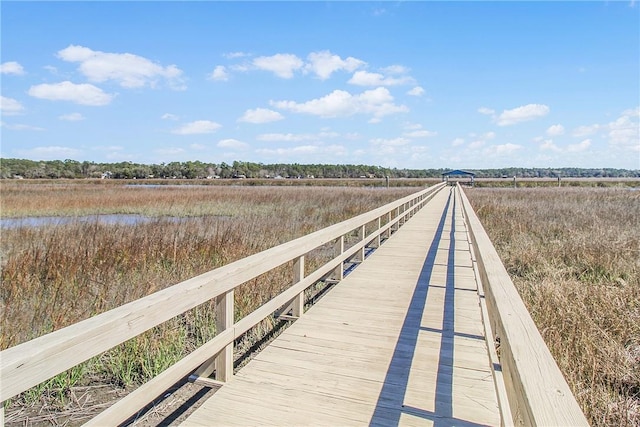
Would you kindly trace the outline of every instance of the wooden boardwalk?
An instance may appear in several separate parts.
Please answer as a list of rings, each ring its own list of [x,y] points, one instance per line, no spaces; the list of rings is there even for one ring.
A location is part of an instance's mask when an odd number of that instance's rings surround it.
[[[456,425],[461,426],[500,425],[501,419],[484,330],[483,317],[461,205],[454,189],[444,189],[373,254],[243,368],[188,418],[183,424],[204,426],[221,425],[322,425],[333,426],[356,425]]]

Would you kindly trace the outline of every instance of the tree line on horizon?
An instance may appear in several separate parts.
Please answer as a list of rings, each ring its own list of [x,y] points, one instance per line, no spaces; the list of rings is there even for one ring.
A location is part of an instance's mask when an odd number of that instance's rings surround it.
[[[100,178],[123,179],[173,179],[258,178],[386,178],[440,178],[441,174],[453,170],[449,168],[425,169],[388,168],[378,166],[341,164],[304,164],[290,163],[269,164],[235,161],[230,164],[195,161],[175,162],[155,164],[144,164],[128,162],[106,163],[98,163],[89,161],[61,160],[39,161],[7,158],[0,160],[0,179],[22,178],[29,179],[67,179]],[[476,178],[495,178],[508,177],[531,178],[582,177],[603,178],[640,178],[640,170],[634,170],[610,168],[524,168],[510,167],[491,169],[464,169],[476,174]]]

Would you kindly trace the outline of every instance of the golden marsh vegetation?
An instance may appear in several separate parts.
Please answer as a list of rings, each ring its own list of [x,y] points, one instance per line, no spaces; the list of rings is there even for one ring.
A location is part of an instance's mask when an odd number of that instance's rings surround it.
[[[292,186],[126,186],[114,183],[24,183],[2,182],[2,217],[59,215],[73,217],[102,214],[142,215],[146,221],[112,224],[84,219],[55,226],[3,228],[0,246],[2,274],[0,348],[7,348],[120,305],[222,265],[360,214],[418,190],[414,187],[383,188]],[[537,325],[592,426],[640,425],[640,192],[622,188],[545,186],[536,188],[485,188],[465,189]],[[53,379],[13,400],[11,408],[42,404],[68,410],[74,387],[100,382],[128,388],[149,379],[216,334],[213,303],[206,303]],[[236,319],[245,315],[289,286],[291,272],[284,268],[236,289]],[[274,319],[266,319],[261,334],[274,326]]]
[[[564,188],[486,188],[465,190],[472,204],[494,244],[543,337],[591,424],[595,426],[640,426],[640,192],[619,188]]]
[[[128,186],[98,183],[82,184],[33,184],[4,182],[2,188],[3,217],[62,215],[84,218],[54,226],[11,227],[2,230],[2,283],[0,294],[2,300],[0,346],[4,349],[95,315],[215,268],[360,214],[417,191],[416,188],[310,187],[194,186]],[[65,407],[71,388],[91,382],[111,383],[124,388],[148,380],[215,335],[214,302],[206,303],[55,378],[18,398],[18,406],[46,397]],[[238,288],[235,293],[235,317],[239,319],[290,286],[291,271],[283,267]],[[145,220],[128,223],[105,223],[91,217],[98,214],[144,215]],[[273,326],[273,319],[266,319],[263,332]],[[314,264],[314,256],[309,256],[306,263]]]

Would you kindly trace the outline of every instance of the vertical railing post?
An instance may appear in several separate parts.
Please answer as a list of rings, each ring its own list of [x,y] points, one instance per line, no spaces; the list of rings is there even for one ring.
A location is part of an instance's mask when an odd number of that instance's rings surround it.
[[[304,255],[294,258],[293,269],[293,284],[300,282],[304,277],[304,267],[305,259]],[[299,317],[303,314],[304,310],[304,291],[302,291],[293,299],[292,304],[292,315],[295,317]]]
[[[233,341],[219,353],[213,356],[193,372],[192,378],[207,378],[215,371],[215,379],[221,381],[226,381],[230,380],[233,374]],[[218,334],[233,326],[234,322],[234,289],[220,295],[215,298],[215,319],[216,333]]]
[[[334,271],[335,280],[339,281],[343,279],[344,277],[343,261],[341,261]],[[336,249],[338,253],[338,257],[344,253],[344,235],[342,235],[336,240],[335,245]]]
[[[360,248],[356,257],[356,261],[363,262],[365,258],[365,247],[363,244],[362,248]],[[359,227],[358,234],[358,238],[361,242],[365,240],[365,225],[361,225],[363,226]]]
[[[381,225],[381,217],[378,217],[377,220],[377,229],[376,244],[375,242],[376,248],[379,248],[381,245],[381,235],[380,231]]]
[[[234,289],[216,297],[216,331],[219,333],[233,326],[234,322]],[[233,341],[219,353],[215,359],[215,364],[216,368],[215,379],[219,381],[229,381],[233,375]]]

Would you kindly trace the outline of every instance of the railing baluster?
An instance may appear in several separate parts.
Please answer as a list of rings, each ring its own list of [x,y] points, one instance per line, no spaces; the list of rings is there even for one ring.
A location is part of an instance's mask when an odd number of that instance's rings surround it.
[[[232,289],[217,297],[216,298],[216,331],[219,333],[233,326],[234,322],[234,290]],[[215,379],[221,381],[229,381],[233,375],[233,342],[225,347],[215,358],[215,364],[216,368]]]
[[[304,255],[295,259],[293,265],[293,284],[300,282],[304,277],[304,267],[305,259]],[[292,302],[292,315],[295,317],[299,317],[303,314],[304,310],[304,291],[296,296]]]
[[[361,249],[358,251],[358,255],[355,258],[356,261],[363,262],[365,258],[365,246],[363,245]],[[359,227],[358,234],[358,239],[361,241],[365,240],[365,225],[361,225],[363,226]]]
[[[335,280],[339,281],[343,279],[344,277],[344,273],[343,262],[340,262],[340,263],[336,268],[333,275],[334,275]],[[337,256],[343,255],[344,251],[344,235],[342,235],[336,240],[335,245],[336,248],[338,253]]]

